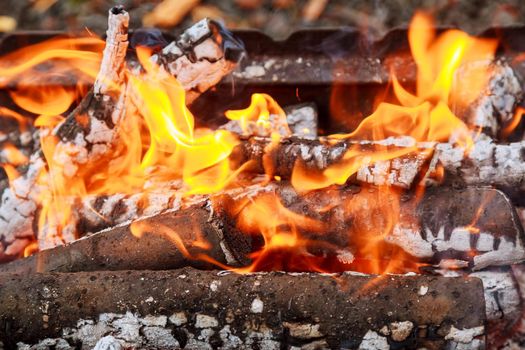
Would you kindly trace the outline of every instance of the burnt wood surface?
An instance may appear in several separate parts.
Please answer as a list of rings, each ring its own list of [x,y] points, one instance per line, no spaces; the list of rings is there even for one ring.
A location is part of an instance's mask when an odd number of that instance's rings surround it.
[[[294,256],[299,262],[306,256],[313,256],[323,269],[331,271],[360,270],[368,260],[368,242],[382,240],[378,244],[386,265],[390,259],[399,260],[408,272],[417,269],[415,262],[425,263],[424,269],[434,269],[434,265],[441,267],[450,259],[468,270],[515,263],[525,260],[523,231],[517,215],[507,197],[499,191],[486,188],[474,188],[460,189],[440,188],[429,191],[422,199],[410,194],[394,193],[383,193],[378,188],[353,186],[333,187],[300,195],[289,185],[281,183],[261,187],[260,191],[252,190],[250,197],[246,194],[205,197],[193,204],[106,230],[65,245],[42,251],[32,256],[0,266],[0,272],[30,273],[35,272],[73,272],[80,271],[177,268],[191,266],[210,269],[213,261],[232,266],[246,266],[250,264],[249,253],[260,250],[263,244],[260,232],[253,232],[235,225],[244,213],[235,209],[260,196],[276,196],[285,208],[315,223],[311,227],[297,225],[298,233],[313,243],[300,253],[290,251],[291,262],[283,261],[281,268],[308,272],[312,266],[293,264]],[[276,268],[271,257],[258,260],[257,271]],[[142,227],[140,236],[131,232],[138,227]],[[125,200],[115,202],[115,206],[125,206]],[[350,253],[352,258],[348,260],[342,252]],[[384,212],[390,212],[392,217],[387,219]],[[390,227],[390,219],[396,224]]]
[[[252,165],[246,170],[258,173],[266,173],[272,176],[277,175],[284,179],[291,178],[296,165],[302,166],[313,178],[317,174],[322,179],[322,171],[337,164],[360,165],[349,178],[351,182],[361,182],[409,188],[419,184],[435,184],[443,180],[453,184],[466,185],[496,186],[505,190],[510,196],[519,196],[525,181],[525,168],[523,161],[525,150],[525,141],[506,144],[499,144],[489,139],[476,139],[471,147],[467,148],[451,143],[436,143],[428,142],[418,143],[413,139],[404,137],[373,141],[345,139],[323,138],[310,140],[293,137],[283,138],[277,143],[272,144],[270,138],[258,137],[247,137],[234,149],[231,158],[238,165],[252,160]],[[378,152],[391,152],[390,159],[365,162],[365,157],[372,157]],[[359,151],[361,155],[354,157],[355,163],[344,160],[345,154],[351,150]],[[438,167],[444,171],[442,180],[437,174]]]
[[[386,276],[380,277],[346,274],[336,275],[268,273],[242,275],[213,271],[204,272],[187,268],[173,271],[142,271],[94,272],[70,274],[38,274],[24,277],[14,274],[3,274],[0,278],[0,338],[9,349],[20,341],[33,344],[46,338],[61,338],[83,348],[93,347],[93,336],[89,341],[82,333],[82,325],[97,323],[105,335],[122,336],[124,325],[117,320],[130,312],[155,326],[167,329],[179,347],[206,346],[232,346],[235,338],[219,336],[225,332],[238,338],[236,347],[263,347],[264,342],[276,342],[279,347],[311,345],[315,348],[363,348],[371,339],[394,347],[440,349],[461,343],[470,348],[477,348],[484,339],[485,312],[481,282],[476,279],[427,276]],[[147,334],[147,327],[141,327],[135,336]],[[211,329],[212,336],[203,338],[197,336]],[[128,334],[127,341],[133,341],[133,335]],[[117,318],[112,325],[110,317]]]

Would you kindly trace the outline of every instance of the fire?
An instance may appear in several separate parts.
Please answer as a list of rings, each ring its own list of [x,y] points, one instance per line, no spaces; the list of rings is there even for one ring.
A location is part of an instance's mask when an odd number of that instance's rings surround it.
[[[18,106],[36,117],[34,125],[41,129],[41,147],[47,164],[38,176],[36,192],[40,209],[39,227],[51,239],[66,241],[77,238],[72,223],[72,201],[92,195],[131,194],[147,191],[167,182],[181,181],[184,196],[216,193],[236,184],[238,177],[250,164],[234,165],[230,158],[241,139],[231,131],[196,128],[194,117],[186,105],[186,92],[179,82],[150,59],[151,51],[139,47],[136,52],[143,69],[140,73],[127,69],[125,78],[126,84],[114,87],[118,93],[126,95],[126,113],[117,130],[119,143],[115,150],[88,169],[73,169],[64,159],[77,151],[50,134],[85,92],[81,87],[65,88],[59,85],[46,88],[34,87],[44,80],[73,73],[77,80],[92,83],[98,73],[103,42],[99,38],[56,39],[17,51],[0,59],[0,86],[16,85],[10,96]],[[410,48],[418,69],[415,92],[404,87],[392,71],[392,85],[396,103],[383,102],[349,134],[329,135],[323,141],[329,144],[343,140],[360,141],[376,141],[408,135],[414,141],[403,147],[376,144],[363,148],[357,142],[346,151],[341,160],[321,171],[312,171],[299,162],[294,167],[289,183],[303,197],[316,190],[344,186],[359,169],[378,162],[384,162],[418,152],[418,142],[452,141],[464,147],[466,153],[473,142],[473,131],[453,113],[455,106],[471,103],[487,83],[487,62],[493,59],[497,43],[493,40],[477,39],[455,29],[436,36],[429,16],[418,13],[412,21],[409,33]],[[331,271],[351,268],[357,271],[380,273],[405,271],[406,257],[384,242],[399,220],[400,191],[385,186],[377,188],[373,194],[362,194],[345,203],[338,195],[331,199],[343,208],[345,215],[358,217],[363,212],[381,218],[380,228],[371,231],[366,225],[347,233],[352,245],[338,252],[322,238],[328,223],[313,219],[287,208],[276,195],[267,194],[236,203],[233,209],[238,229],[247,234],[262,237],[262,244],[251,256],[253,263],[237,272],[283,269],[294,271]],[[284,111],[270,95],[260,93],[252,96],[251,105],[245,109],[227,112],[226,117],[239,123],[244,136],[255,134],[272,139],[265,151],[278,146],[282,136],[290,134]],[[209,249],[209,243],[200,239],[188,243],[167,227],[158,227],[155,232],[168,236],[182,253],[193,258],[207,260],[204,255],[192,256],[187,246]],[[27,157],[11,147],[4,147],[9,162],[4,167],[11,181],[19,177],[15,167],[28,163]],[[267,181],[283,181],[264,158]],[[326,255],[313,253],[318,250],[340,255],[338,263],[328,263]],[[138,238],[150,231],[136,222],[131,229]],[[28,121],[17,112],[7,111],[4,115],[14,118],[22,124]],[[52,63],[50,71],[41,73],[41,65]],[[29,255],[36,248],[33,243],[26,251]],[[408,269],[418,268],[413,262]]]
[[[225,113],[226,117],[231,120],[235,120],[239,122],[243,133],[247,135],[253,135],[268,136],[274,133],[282,133],[289,134],[290,132],[286,119],[286,115],[284,111],[272,97],[266,94],[256,93],[252,95],[250,107],[240,110],[230,110]]]
[[[324,227],[322,223],[287,209],[274,194],[259,195],[254,201],[246,200],[238,202],[235,209],[238,228],[244,233],[262,237],[263,243],[260,249],[251,254],[253,262],[249,267],[236,270],[241,273],[265,270],[302,271],[309,270],[319,271],[320,267],[316,267],[314,254],[309,253],[309,249],[320,243],[312,239],[304,237],[301,232],[307,231],[320,233]]]

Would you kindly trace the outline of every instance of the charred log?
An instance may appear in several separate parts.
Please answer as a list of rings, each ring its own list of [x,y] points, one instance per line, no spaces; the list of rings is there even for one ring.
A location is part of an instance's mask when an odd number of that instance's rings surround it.
[[[22,259],[0,266],[0,272],[30,273],[35,272],[74,272],[79,271],[176,268],[187,266],[209,268],[215,264],[235,266],[247,266],[252,263],[249,255],[262,249],[261,232],[254,232],[237,224],[242,218],[244,207],[247,203],[258,200],[259,196],[274,196],[286,208],[312,223],[311,227],[297,227],[298,233],[311,243],[298,253],[293,249],[283,253],[291,258],[278,265],[283,269],[298,271],[310,271],[312,266],[331,271],[367,271],[368,265],[377,258],[369,255],[370,242],[375,242],[387,267],[392,260],[399,264],[398,272],[417,271],[422,267],[429,270],[448,269],[480,270],[487,267],[517,263],[525,259],[523,232],[511,203],[501,192],[492,189],[468,188],[463,190],[441,189],[428,192],[422,200],[395,192],[384,192],[376,188],[354,186],[324,189],[300,195],[290,186],[280,184],[260,187],[254,186],[251,190],[195,199],[191,203],[177,204],[175,210],[111,228],[64,246],[42,251],[28,258]],[[252,267],[256,270],[275,269],[275,259],[271,255],[266,259],[261,259]],[[109,201],[107,211],[127,206],[126,201]],[[277,258],[283,252],[276,251]]]
[[[474,101],[466,106],[453,106],[456,115],[463,119],[469,127],[481,130],[492,137],[496,137],[503,127],[507,125],[511,120],[518,103],[522,100],[523,94],[522,86],[516,72],[511,68],[507,62],[500,60],[492,62],[480,61],[459,68],[456,74],[457,78],[459,99],[461,102],[462,93],[468,93],[469,87],[462,86],[462,75],[469,74],[469,69],[478,69],[487,67],[488,77],[488,82],[486,87]]]
[[[444,169],[444,180],[465,185],[493,185],[506,189],[520,190],[525,182],[525,169],[523,159],[525,152],[525,141],[507,144],[496,144],[492,140],[484,138],[477,141],[471,147],[467,148],[449,143],[417,143],[409,137],[376,141],[335,140],[328,139],[308,140],[293,137],[281,139],[278,144],[272,144],[268,138],[252,137],[244,140],[234,151],[232,158],[236,163],[241,164],[251,160],[254,164],[249,170],[259,173],[265,173],[273,176],[277,175],[284,179],[291,178],[295,167],[301,167],[314,175],[319,174],[331,166],[345,163],[344,157],[350,149],[359,152],[359,156],[353,159],[359,166],[350,181],[409,188],[421,183],[426,184],[435,184],[442,179],[437,173]],[[372,160],[377,152],[393,154],[390,160]]]
[[[176,348],[180,347],[271,348],[283,347],[373,349],[400,346],[410,349],[462,346],[471,349],[483,348],[484,339],[484,307],[481,283],[476,279],[417,276],[389,276],[384,278],[344,273],[340,275],[267,273],[242,275],[184,269],[175,271],[143,272],[133,271],[66,274],[39,274],[29,277],[8,274],[1,277],[0,336],[5,346],[13,346],[18,342],[33,344],[43,341],[67,344],[76,344],[82,348],[92,348],[100,341],[132,347]]]
[[[152,56],[152,60],[161,66],[178,80],[187,92],[186,100],[189,105],[202,93],[215,85],[233,70],[244,54],[244,45],[228,31],[218,23],[207,19],[203,19],[188,29],[176,40],[166,46],[157,54]]]

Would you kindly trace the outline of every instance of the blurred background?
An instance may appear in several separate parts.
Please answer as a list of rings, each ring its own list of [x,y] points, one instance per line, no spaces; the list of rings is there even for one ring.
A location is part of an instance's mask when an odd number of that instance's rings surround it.
[[[107,11],[112,5],[121,4],[130,11],[132,28],[152,26],[174,31],[204,17],[209,17],[221,20],[230,28],[252,28],[259,29],[277,39],[285,38],[297,28],[319,27],[348,26],[364,28],[372,35],[381,36],[388,29],[399,26],[406,26],[415,9],[423,9],[432,13],[439,25],[456,26],[473,34],[478,33],[491,26],[505,26],[524,23],[525,15],[524,0],[384,0],[201,0],[34,0],[2,0],[0,10],[0,31],[5,32],[17,30],[66,30],[72,32],[88,30],[100,35],[106,30]]]

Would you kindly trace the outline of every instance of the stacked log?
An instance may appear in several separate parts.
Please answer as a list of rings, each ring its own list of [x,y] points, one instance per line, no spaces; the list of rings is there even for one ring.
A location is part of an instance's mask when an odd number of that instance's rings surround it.
[[[186,268],[181,270],[157,271],[88,272],[73,274],[37,274],[29,277],[7,274],[0,276],[0,298],[5,301],[0,305],[0,338],[8,348],[25,343],[71,348],[75,344],[81,344],[82,348],[151,348],[168,349],[255,348],[276,349],[292,346],[308,349],[346,348],[353,349],[387,349],[394,347],[439,349],[450,347],[483,348],[485,310],[481,285],[479,279],[450,278],[426,276],[391,276],[377,277],[345,273],[337,275],[281,273],[277,272],[242,275],[213,271],[205,272]]]

